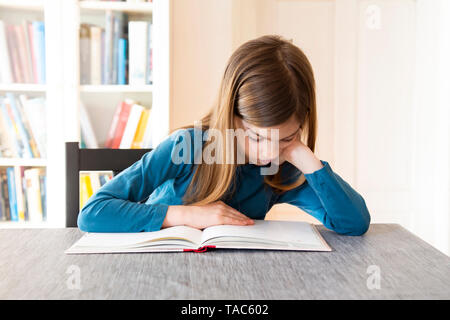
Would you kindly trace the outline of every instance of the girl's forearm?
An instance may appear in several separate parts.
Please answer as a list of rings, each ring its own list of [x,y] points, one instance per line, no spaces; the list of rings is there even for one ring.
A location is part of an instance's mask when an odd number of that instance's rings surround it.
[[[305,174],[312,173],[324,167],[319,159],[315,155],[311,150],[311,149],[304,145],[300,145],[292,151],[290,162],[296,166],[299,170]]]
[[[185,224],[185,214],[186,206],[180,205],[169,205],[167,211],[166,216],[161,227],[161,228],[165,228],[174,226],[183,225]]]

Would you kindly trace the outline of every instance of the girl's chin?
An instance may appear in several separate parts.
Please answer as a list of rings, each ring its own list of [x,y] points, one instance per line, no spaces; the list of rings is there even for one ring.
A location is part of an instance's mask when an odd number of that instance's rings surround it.
[[[269,160],[264,161],[258,160],[256,164],[256,165],[260,166],[264,166],[270,164],[271,161]]]

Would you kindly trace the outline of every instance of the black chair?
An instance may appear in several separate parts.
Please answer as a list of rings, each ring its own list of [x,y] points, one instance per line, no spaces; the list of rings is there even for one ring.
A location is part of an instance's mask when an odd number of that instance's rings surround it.
[[[66,142],[66,193],[66,227],[77,227],[77,220],[80,209],[79,204],[79,198],[80,192],[79,187],[79,171],[112,171],[114,176],[130,166],[141,158],[146,153],[153,149],[109,149],[105,148],[93,149],[79,149],[79,142]]]

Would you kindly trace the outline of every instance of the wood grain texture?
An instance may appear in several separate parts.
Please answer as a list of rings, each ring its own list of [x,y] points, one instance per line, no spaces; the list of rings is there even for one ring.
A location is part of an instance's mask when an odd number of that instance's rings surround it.
[[[82,236],[82,232],[75,228],[61,229],[0,229],[0,299],[450,299],[450,258],[396,224],[373,224],[365,235],[360,237],[341,236],[321,226],[317,227],[334,252],[294,252],[247,250],[219,250],[201,253],[92,254],[88,255],[65,255],[64,251]],[[371,265],[378,265],[381,273],[380,289],[369,290],[366,283],[368,277],[367,268]],[[66,273],[71,264],[80,268],[81,289],[69,289],[67,284],[70,274]]]

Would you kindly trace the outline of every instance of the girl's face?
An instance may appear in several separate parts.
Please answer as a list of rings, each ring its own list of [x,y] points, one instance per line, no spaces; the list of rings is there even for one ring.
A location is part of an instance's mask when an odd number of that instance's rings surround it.
[[[235,127],[242,129],[247,132],[245,139],[238,139],[238,146],[241,152],[245,152],[246,163],[250,162],[259,166],[266,165],[278,158],[281,153],[293,142],[301,129],[298,121],[297,121],[293,115],[290,119],[281,125],[270,127],[257,127],[247,122],[239,117],[235,117]]]

